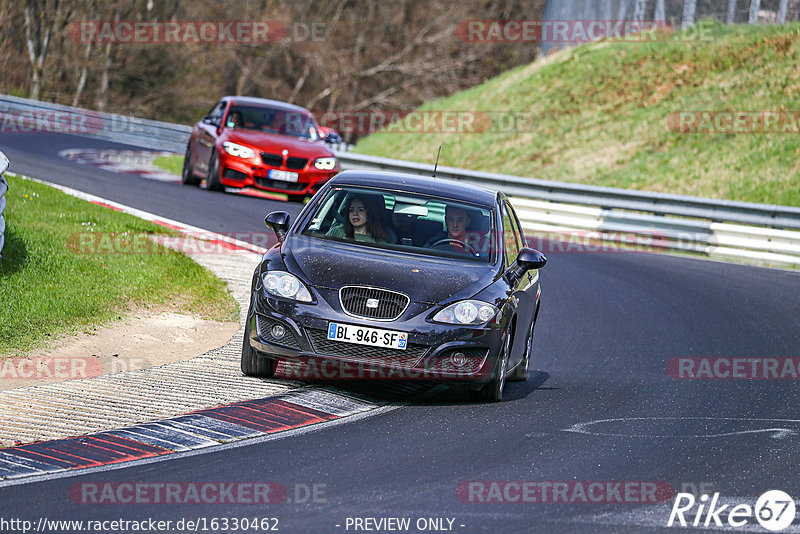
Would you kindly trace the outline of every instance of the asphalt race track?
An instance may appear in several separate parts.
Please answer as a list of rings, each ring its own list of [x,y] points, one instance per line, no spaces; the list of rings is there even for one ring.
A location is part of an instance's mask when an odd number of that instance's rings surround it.
[[[23,519],[160,520],[278,517],[279,533],[327,533],[367,531],[355,528],[354,518],[410,518],[412,527],[419,518],[447,518],[438,529],[467,533],[574,532],[639,532],[691,530],[667,524],[675,496],[670,492],[660,504],[637,502],[636,496],[606,492],[599,502],[582,502],[575,483],[628,482],[635,488],[651,482],[663,489],[719,492],[722,502],[753,504],[764,491],[776,489],[800,498],[800,397],[797,380],[674,379],[666,370],[671,358],[800,358],[800,273],[647,253],[551,252],[542,276],[543,304],[535,339],[534,371],[526,383],[508,383],[505,401],[497,405],[468,403],[463,392],[444,388],[430,397],[310,431],[110,470],[0,487],[2,514]],[[56,134],[0,134],[0,148],[11,160],[11,171],[44,179],[216,232],[263,232],[263,215],[275,208],[298,212],[299,205],[207,191],[172,183],[121,175],[66,161],[57,154],[68,148],[131,148],[102,141]],[[274,504],[77,504],[69,496],[74,484],[112,482],[275,482],[287,488],[287,500]],[[489,502],[472,502],[490,492],[467,493],[465,487],[491,488],[517,488],[504,482],[570,483],[568,499],[551,494],[547,502],[508,502],[519,496],[515,489]],[[437,531],[430,522],[408,532]],[[764,531],[753,518],[745,530]],[[305,490],[314,487],[319,491],[315,500]],[[685,516],[693,521],[696,508]]]

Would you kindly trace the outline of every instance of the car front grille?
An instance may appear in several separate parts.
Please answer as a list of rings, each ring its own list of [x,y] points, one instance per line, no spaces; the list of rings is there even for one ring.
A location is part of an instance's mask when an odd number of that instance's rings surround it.
[[[292,157],[288,157],[285,164],[286,168],[294,170],[302,170],[308,164],[308,159],[304,158]]]
[[[415,368],[427,350],[428,346],[413,344],[408,344],[405,350],[375,347],[331,340],[327,339],[327,332],[322,330],[307,328],[306,331],[316,353],[356,362],[370,364],[374,364],[399,368]]]
[[[261,152],[261,159],[264,164],[274,167],[283,167],[294,170],[301,170],[305,168],[309,161],[307,158],[293,157],[287,157],[285,163],[282,155],[263,152]]]
[[[283,166],[283,158],[281,155],[262,152],[261,155],[262,161],[264,164],[276,167],[280,167]]]
[[[265,187],[284,190],[287,191],[300,191],[306,188],[308,184],[307,183],[289,182],[270,179],[262,176],[254,175],[255,184]]]
[[[397,292],[375,288],[359,286],[345,286],[340,289],[340,301],[343,308],[347,313],[359,317],[381,320],[394,320],[400,317],[407,307],[410,301],[408,296]]]

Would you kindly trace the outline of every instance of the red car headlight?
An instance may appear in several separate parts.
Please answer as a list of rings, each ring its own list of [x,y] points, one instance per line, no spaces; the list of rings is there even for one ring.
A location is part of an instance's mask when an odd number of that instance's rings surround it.
[[[322,158],[318,158],[314,161],[314,165],[317,169],[322,170],[333,170],[336,166],[337,162],[335,157],[324,157]]]
[[[223,142],[223,148],[226,152],[232,156],[247,159],[255,158],[256,154],[254,150],[246,146],[235,143],[229,141]]]

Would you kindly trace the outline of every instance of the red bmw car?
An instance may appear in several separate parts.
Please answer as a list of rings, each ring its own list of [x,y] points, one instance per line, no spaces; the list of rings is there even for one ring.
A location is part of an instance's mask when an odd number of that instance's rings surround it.
[[[289,200],[302,201],[305,197],[311,195],[340,170],[337,160],[325,141],[326,136],[334,143],[339,137],[322,133],[312,114],[304,108],[279,101],[249,97],[229,96],[223,98],[193,129],[186,151],[182,173],[182,183],[188,185],[199,185],[204,178],[208,190],[220,191],[227,187],[254,187],[262,190],[289,194]]]

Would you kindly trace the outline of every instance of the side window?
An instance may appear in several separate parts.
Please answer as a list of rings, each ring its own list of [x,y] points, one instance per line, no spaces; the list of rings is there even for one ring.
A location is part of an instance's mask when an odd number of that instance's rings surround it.
[[[505,204],[510,215],[512,225],[514,229],[516,238],[517,238],[518,250],[520,250],[527,245],[524,233],[521,228],[518,217],[512,206],[506,200]]]
[[[212,124],[219,125],[222,123],[222,119],[223,115],[226,105],[226,101],[221,101],[210,111],[207,117]]]
[[[515,222],[513,213],[509,213],[509,208],[505,202],[502,204],[503,230],[504,251],[505,261],[506,268],[513,264],[516,260],[519,253],[519,239],[515,231],[514,224]]]

